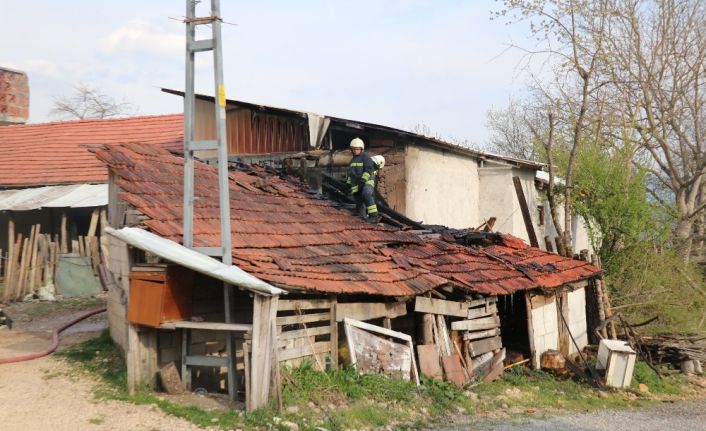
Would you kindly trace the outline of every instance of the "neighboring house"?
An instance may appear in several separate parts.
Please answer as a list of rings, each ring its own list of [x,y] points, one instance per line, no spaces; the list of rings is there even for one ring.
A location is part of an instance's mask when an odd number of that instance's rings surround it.
[[[87,256],[91,254],[90,236],[99,236],[98,222],[100,209],[104,209],[108,201],[107,170],[90,151],[105,144],[128,142],[140,142],[179,152],[183,145],[183,125],[181,113],[176,115],[146,116],[116,119],[68,121],[0,127],[0,248],[4,259],[1,274],[14,285],[12,295],[5,293],[4,300],[13,299],[32,291],[53,274],[42,275],[42,281],[31,279],[30,273],[42,273],[51,256],[56,264],[56,255],[72,251]],[[46,258],[31,262],[30,257],[34,250],[45,250]],[[13,262],[15,267],[14,282],[7,272],[13,272]],[[21,280],[23,267],[29,279]]]
[[[259,161],[290,166],[292,171],[301,170],[303,176],[312,177],[311,171],[343,175],[349,159],[347,151],[350,140],[355,137],[363,137],[368,153],[385,155],[386,165],[380,175],[378,190],[392,208],[414,220],[456,228],[477,228],[494,216],[496,220],[493,230],[529,240],[523,217],[513,183],[513,176],[519,176],[541,249],[546,249],[544,235],[554,239],[556,235],[550,222],[541,193],[541,184],[536,182],[544,164],[495,155],[402,130],[370,123],[227,99],[227,143],[230,156],[247,162]],[[194,132],[196,140],[215,139],[213,97],[199,95],[196,101]],[[574,250],[590,249],[583,224],[576,224],[574,237]],[[215,152],[196,152],[202,158],[215,157]],[[183,95],[180,91],[162,89],[170,94]]]
[[[261,300],[246,286],[235,294],[230,309],[234,324],[219,325],[224,319],[222,284],[204,275],[181,276],[179,286],[169,284],[170,271],[182,271],[173,265],[159,266],[174,260],[164,249],[178,247],[182,235],[183,159],[151,145],[109,145],[95,153],[110,169],[109,215],[114,229],[136,227],[171,241],[172,247],[149,247],[139,239],[130,242],[134,248],[111,236],[110,270],[115,278],[109,291],[109,317],[112,337],[126,351],[131,386],[154,380],[156,370],[172,361],[181,364],[182,377],[187,385],[200,378],[199,384],[220,389],[205,377],[219,378],[218,373],[189,374],[195,364],[221,367],[226,331],[239,331],[232,358],[240,381],[244,380],[249,408],[261,405],[251,400],[253,384],[269,389],[269,374],[264,381],[252,380],[273,364],[309,358],[321,367],[338,364],[339,342],[345,338],[339,322],[347,317],[374,323],[405,334],[416,344],[438,343],[438,332],[450,332],[478,376],[491,375],[488,368],[502,373],[502,358],[507,347],[529,357],[536,366],[543,351],[556,348],[568,355],[576,351],[569,340],[570,333],[581,349],[588,343],[586,289],[601,271],[587,263],[529,247],[517,238],[496,234],[454,239],[453,235],[367,224],[337,203],[309,193],[306,184],[281,178],[277,173],[260,167],[243,168],[230,173],[231,231],[233,265],[270,286],[285,290],[287,296],[271,296],[270,329],[263,331]],[[195,162],[194,247],[218,247],[219,241],[216,167]],[[270,354],[252,350],[256,340],[272,340],[277,344]],[[146,295],[164,290],[151,300]],[[131,230],[120,230],[128,240]],[[177,314],[170,301],[179,304]]]

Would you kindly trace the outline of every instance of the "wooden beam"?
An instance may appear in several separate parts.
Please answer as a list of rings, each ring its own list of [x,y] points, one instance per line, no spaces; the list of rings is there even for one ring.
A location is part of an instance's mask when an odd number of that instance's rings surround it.
[[[470,343],[470,348],[471,356],[475,357],[485,353],[497,350],[502,348],[502,344],[501,339],[498,335],[496,337],[484,339],[476,341]]]
[[[331,316],[330,310],[326,312],[322,313],[305,314],[289,316],[276,317],[276,325],[279,326],[305,323],[322,321],[326,320],[330,320]]]
[[[530,213],[519,176],[513,176],[513,182],[525,225],[530,243],[531,246],[539,248],[539,245],[532,221]]]
[[[500,334],[500,328],[492,329],[474,332],[464,332],[462,336],[464,340],[472,340],[486,338],[498,335]]]
[[[487,317],[471,320],[464,320],[452,322],[451,330],[459,330],[472,331],[490,329],[494,328],[499,327],[500,323],[498,316],[494,314],[494,316]]]
[[[493,315],[497,313],[497,307],[495,303],[491,303],[486,306],[481,308],[469,309],[466,317],[469,319],[474,319],[488,316]]]
[[[415,312],[430,313],[440,315],[445,315],[457,317],[467,317],[468,311],[468,304],[462,302],[458,302],[438,299],[428,298],[419,296],[415,298]]]
[[[336,306],[336,321],[340,322],[347,318],[358,320],[368,320],[387,317],[392,319],[407,314],[406,305],[404,302],[390,302],[388,303],[338,303]]]
[[[469,308],[473,308],[481,306],[485,306],[490,303],[494,303],[497,302],[497,296],[490,296],[492,297],[488,297],[474,300],[467,302]]]
[[[283,331],[278,334],[278,341],[286,341],[300,338],[313,337],[321,335],[325,335],[333,333],[330,326],[320,326],[318,327],[314,327],[302,329],[293,330],[289,331]]]
[[[278,311],[293,311],[319,309],[327,309],[331,307],[332,300],[328,299],[319,299],[307,300],[300,299],[296,300],[279,300]]]
[[[179,329],[184,328],[217,331],[241,331],[246,332],[252,330],[252,325],[250,324],[225,323],[217,322],[203,322],[181,321],[173,321],[171,322],[166,322],[160,325],[160,328],[165,329]]]

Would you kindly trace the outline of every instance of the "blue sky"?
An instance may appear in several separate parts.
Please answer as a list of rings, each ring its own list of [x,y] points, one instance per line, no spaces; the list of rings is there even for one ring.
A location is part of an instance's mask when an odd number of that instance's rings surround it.
[[[501,6],[493,0],[463,1],[364,0],[356,1],[261,1],[221,0],[222,19],[238,25],[223,25],[224,68],[227,97],[288,108],[304,110],[408,129],[421,122],[440,135],[481,144],[486,140],[485,114],[489,108],[506,106],[509,97],[520,92],[525,81],[516,68],[521,54],[513,51],[500,55],[509,43],[526,43],[527,29],[490,20],[490,11]],[[185,8],[184,0],[23,1],[0,0],[0,65],[27,71],[31,83],[30,122],[48,121],[53,97],[70,94],[72,86],[80,82],[99,88],[117,99],[124,99],[134,104],[142,115],[181,112],[182,99],[159,92],[160,87],[184,89],[184,24],[169,18],[182,18]],[[212,94],[210,54],[198,54],[197,90]],[[198,15],[208,15],[209,0],[198,7]]]

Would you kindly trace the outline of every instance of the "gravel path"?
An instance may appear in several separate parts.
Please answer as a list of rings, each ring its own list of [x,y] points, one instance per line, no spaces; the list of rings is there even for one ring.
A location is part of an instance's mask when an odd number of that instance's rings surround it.
[[[99,401],[94,398],[93,391],[97,383],[88,376],[74,372],[69,365],[50,356],[34,360],[10,364],[0,364],[0,430],[41,430],[64,431],[86,430],[107,431],[130,430],[149,431],[158,430],[191,431],[200,429],[187,421],[165,414],[154,406],[138,405],[117,401]],[[26,332],[21,329],[23,321],[18,321],[19,330],[0,329],[0,357],[10,357],[45,350],[50,342],[50,331],[36,323],[43,322],[48,327],[57,327],[60,320],[72,317],[59,316],[53,321],[38,319],[27,320],[27,327],[31,322],[40,331]],[[105,326],[105,316],[77,325],[62,340],[62,345],[96,336],[95,330]]]
[[[542,420],[527,420],[511,423],[498,423],[480,426],[461,427],[457,429],[494,430],[501,431],[507,430],[540,431],[568,430],[577,431],[689,431],[706,430],[706,399],[683,401],[672,403],[662,403],[639,409],[623,410],[607,410],[590,413],[565,416]]]

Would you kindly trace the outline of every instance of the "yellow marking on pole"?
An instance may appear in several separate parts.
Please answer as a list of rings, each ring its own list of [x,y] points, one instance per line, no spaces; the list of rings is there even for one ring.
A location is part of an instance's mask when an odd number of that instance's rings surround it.
[[[218,86],[218,102],[219,106],[224,107],[226,106],[226,100],[224,84],[223,86],[222,84]]]

